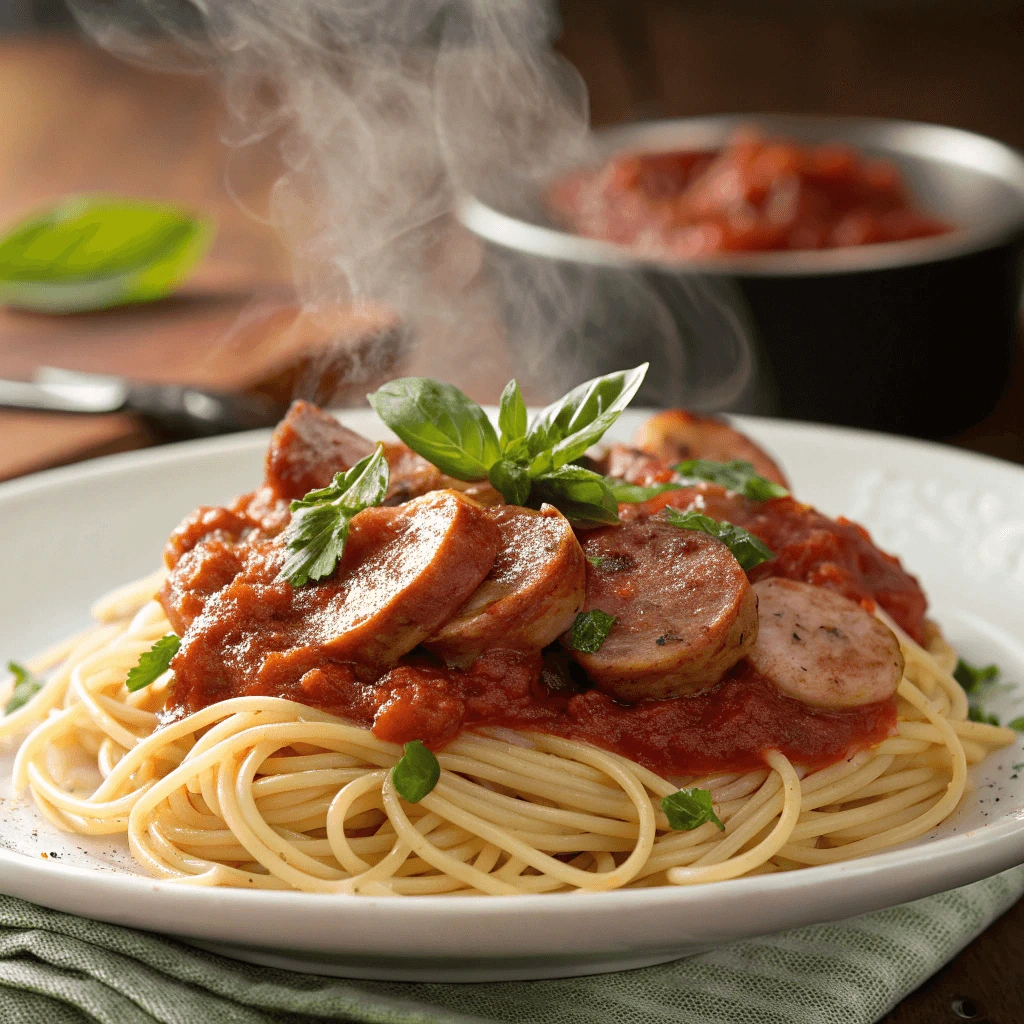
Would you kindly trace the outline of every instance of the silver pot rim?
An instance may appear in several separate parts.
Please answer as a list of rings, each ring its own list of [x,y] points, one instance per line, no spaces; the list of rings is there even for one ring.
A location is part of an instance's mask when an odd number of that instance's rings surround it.
[[[541,258],[600,267],[688,274],[769,277],[816,276],[874,271],[936,263],[987,250],[1024,237],[1024,155],[1004,143],[971,131],[928,123],[878,118],[775,114],[732,114],[636,122],[594,132],[599,160],[628,145],[654,152],[681,146],[696,148],[718,146],[735,127],[751,124],[804,141],[837,141],[885,155],[943,163],[992,177],[1017,195],[1019,202],[1008,205],[999,218],[957,228],[946,234],[924,239],[878,243],[843,248],[762,253],[673,260],[634,252],[622,245],[588,238],[503,212],[473,194],[458,195],[454,212],[463,225],[477,236],[498,247]]]

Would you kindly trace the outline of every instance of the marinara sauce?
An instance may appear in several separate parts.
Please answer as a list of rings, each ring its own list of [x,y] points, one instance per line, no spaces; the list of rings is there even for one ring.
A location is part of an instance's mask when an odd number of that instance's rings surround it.
[[[308,625],[318,613],[318,585],[296,589],[279,577],[283,543],[277,532],[287,512],[264,491],[239,500],[231,510],[200,509],[173,534],[167,550],[172,565],[185,551],[193,554],[177,565],[161,597],[169,616],[186,639],[173,663],[175,682],[168,715],[178,717],[232,696],[280,696],[327,711],[370,728],[379,738],[399,744],[417,738],[438,750],[466,729],[496,727],[544,732],[613,750],[663,775],[696,775],[718,771],[747,771],[764,766],[763,751],[777,748],[798,765],[817,769],[878,743],[894,731],[895,699],[843,710],[816,709],[784,695],[742,661],[711,689],[690,696],[625,704],[591,686],[581,669],[560,651],[489,650],[466,670],[449,668],[427,653],[413,652],[380,677],[368,679],[362,666],[332,660]],[[622,515],[657,514],[659,502],[702,508],[745,525],[777,548],[777,560],[757,568],[838,588],[855,599],[880,601],[913,633],[923,627],[924,599],[916,582],[857,527],[830,519],[790,499],[753,503],[712,485],[674,492],[643,508],[622,506]],[[210,602],[210,597],[231,586],[230,601]]]
[[[630,246],[653,255],[692,258],[729,253],[824,249],[928,237],[951,231],[953,226],[916,208],[897,167],[888,161],[864,157],[848,146],[836,144],[807,146],[740,129],[722,150],[619,154],[599,169],[571,173],[555,183],[546,197],[554,219],[577,234]]]

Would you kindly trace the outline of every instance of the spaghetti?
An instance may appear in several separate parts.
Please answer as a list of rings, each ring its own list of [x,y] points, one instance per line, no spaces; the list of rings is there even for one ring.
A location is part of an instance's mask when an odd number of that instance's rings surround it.
[[[129,670],[171,627],[154,595],[164,581],[163,572],[108,596],[93,609],[99,625],[32,662],[31,669],[51,676],[30,702],[0,723],[0,736],[12,737],[33,726],[18,750],[14,771],[17,791],[30,791],[43,814],[62,830],[89,835],[126,834],[134,858],[151,875],[186,883],[377,895],[488,894],[601,891],[627,886],[686,885],[849,860],[922,836],[952,814],[966,790],[968,767],[1015,738],[1011,730],[968,720],[967,696],[951,674],[957,657],[933,626],[923,647],[882,611],[876,612],[898,637],[905,667],[898,689],[896,734],[823,769],[806,773],[777,750],[768,750],[763,770],[669,780],[608,749],[543,733],[490,729],[461,735],[438,752],[442,776],[432,792],[414,805],[401,800],[390,777],[403,749],[344,719],[280,697],[236,696],[161,726],[173,674],[133,693],[124,686]],[[725,830],[709,821],[687,832],[672,830],[659,802],[685,785],[709,790]]]

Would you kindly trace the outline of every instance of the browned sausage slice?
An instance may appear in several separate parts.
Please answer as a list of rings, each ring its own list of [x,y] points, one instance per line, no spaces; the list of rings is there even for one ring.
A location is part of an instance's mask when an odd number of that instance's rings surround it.
[[[499,539],[499,528],[480,505],[456,491],[434,491],[395,508],[369,508],[354,517],[342,561],[328,585],[330,596],[320,607],[307,609],[325,650],[335,659],[355,661],[364,666],[386,667],[427,638],[456,613],[487,576],[495,560]],[[299,613],[307,590],[313,595],[320,587],[297,590],[296,607]]]
[[[661,412],[648,419],[638,431],[634,439],[635,446],[658,457],[673,466],[682,461],[700,459],[725,462],[739,460],[750,462],[759,475],[787,487],[788,483],[781,469],[763,449],[747,436],[716,417],[694,414],[680,408]]]
[[[753,588],[759,599],[757,640],[748,658],[755,669],[784,693],[807,704],[831,708],[850,707],[885,700],[894,695],[903,674],[904,662],[898,639],[886,625],[847,598],[830,590],[787,579],[771,578],[757,582]]]
[[[652,518],[588,533],[582,544],[588,560],[585,610],[599,609],[617,618],[607,638],[596,653],[572,652],[599,688],[625,700],[685,694],[708,687],[751,649],[757,633],[757,602],[745,574],[726,545],[699,531],[681,529]]]
[[[424,645],[450,663],[465,666],[489,648],[539,650],[556,640],[572,623],[582,607],[585,594],[585,558],[569,522],[551,505],[544,505],[540,511],[505,504],[486,510],[500,532],[499,549],[489,575],[456,615]]]

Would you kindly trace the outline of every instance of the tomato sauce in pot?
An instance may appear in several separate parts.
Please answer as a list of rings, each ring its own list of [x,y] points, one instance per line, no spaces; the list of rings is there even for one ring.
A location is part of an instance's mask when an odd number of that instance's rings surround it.
[[[600,169],[574,172],[556,182],[546,197],[554,221],[576,234],[625,245],[650,255],[685,259],[727,254],[834,248],[929,237],[949,232],[953,226],[917,208],[896,165],[888,161],[865,156],[845,144],[801,145],[746,129],[737,131],[722,150],[618,154]]]

